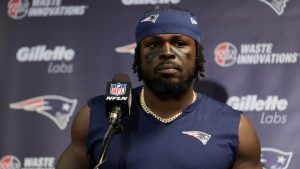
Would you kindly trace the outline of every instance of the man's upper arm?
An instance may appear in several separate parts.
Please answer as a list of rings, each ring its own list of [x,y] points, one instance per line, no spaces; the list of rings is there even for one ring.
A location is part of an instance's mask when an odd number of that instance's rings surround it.
[[[261,149],[258,137],[254,128],[251,124],[249,120],[242,114],[241,113],[241,117],[239,129],[239,145],[236,159],[234,164],[233,169],[262,169],[262,167],[260,161]]]
[[[58,162],[57,163],[56,169],[65,169],[69,168],[76,169],[87,169],[89,166],[89,159],[87,153],[87,149],[86,144],[89,125],[89,121],[90,111],[89,107],[86,105],[78,112],[72,124],[71,135],[71,143],[66,149],[61,156]]]

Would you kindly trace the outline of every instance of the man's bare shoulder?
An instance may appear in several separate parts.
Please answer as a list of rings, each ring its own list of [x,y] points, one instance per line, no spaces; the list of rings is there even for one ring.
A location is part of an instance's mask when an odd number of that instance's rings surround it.
[[[254,127],[248,119],[244,114],[241,114],[241,116],[239,128],[239,145],[236,160],[233,169],[262,169],[261,163],[260,162],[260,158],[261,152],[260,143]]]
[[[89,123],[90,113],[90,109],[88,105],[86,105],[81,108],[81,109],[76,115],[72,124],[71,134],[72,140],[73,145],[75,143],[81,142],[81,144],[86,141],[87,133],[88,135]]]
[[[60,169],[70,168],[79,169],[85,169],[89,167],[89,158],[87,152],[86,142],[89,128],[89,123],[90,111],[89,107],[86,105],[81,108],[81,109],[76,115],[74,119],[72,124],[71,135],[71,139],[72,139],[71,143],[66,149],[61,156],[57,163],[56,169]]]

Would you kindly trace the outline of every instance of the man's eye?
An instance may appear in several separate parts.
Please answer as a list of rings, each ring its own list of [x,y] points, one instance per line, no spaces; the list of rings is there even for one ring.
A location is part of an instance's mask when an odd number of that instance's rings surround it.
[[[176,47],[183,47],[187,45],[184,41],[176,41],[175,44]]]
[[[150,43],[149,42],[148,47],[154,49],[152,48],[156,48],[159,47],[159,43],[157,42],[152,42],[154,43]]]

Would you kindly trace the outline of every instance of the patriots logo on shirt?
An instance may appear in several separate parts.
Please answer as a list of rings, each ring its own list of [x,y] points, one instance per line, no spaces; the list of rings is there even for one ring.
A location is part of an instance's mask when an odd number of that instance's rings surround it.
[[[211,135],[204,132],[196,131],[183,131],[182,133],[187,135],[192,136],[196,138],[201,141],[203,145],[206,145],[209,140],[211,137]]]
[[[282,15],[286,6],[286,3],[289,1],[287,0],[258,0],[266,4],[274,10],[277,14],[278,15]]]
[[[289,164],[291,160],[293,153],[291,152],[285,152],[281,150],[273,148],[262,148],[261,151],[261,162],[263,166],[263,169],[288,169]]]
[[[12,103],[8,106],[12,109],[20,109],[22,110],[36,112],[45,116],[52,120],[62,131],[66,128],[71,116],[72,116],[76,107],[77,103],[77,99],[69,99],[65,97],[56,95],[46,95],[44,96],[40,96],[25,100],[13,103]]]

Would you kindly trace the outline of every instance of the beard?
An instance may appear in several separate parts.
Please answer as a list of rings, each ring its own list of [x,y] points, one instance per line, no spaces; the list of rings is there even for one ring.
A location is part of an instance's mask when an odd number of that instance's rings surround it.
[[[195,66],[185,79],[181,79],[180,81],[176,82],[174,82],[166,80],[168,77],[168,75],[163,76],[166,79],[161,78],[152,78],[148,76],[146,75],[148,74],[143,73],[143,80],[146,86],[156,95],[160,97],[166,98],[170,98],[170,97],[174,98],[182,96],[191,86],[194,80],[196,72],[195,71]]]

